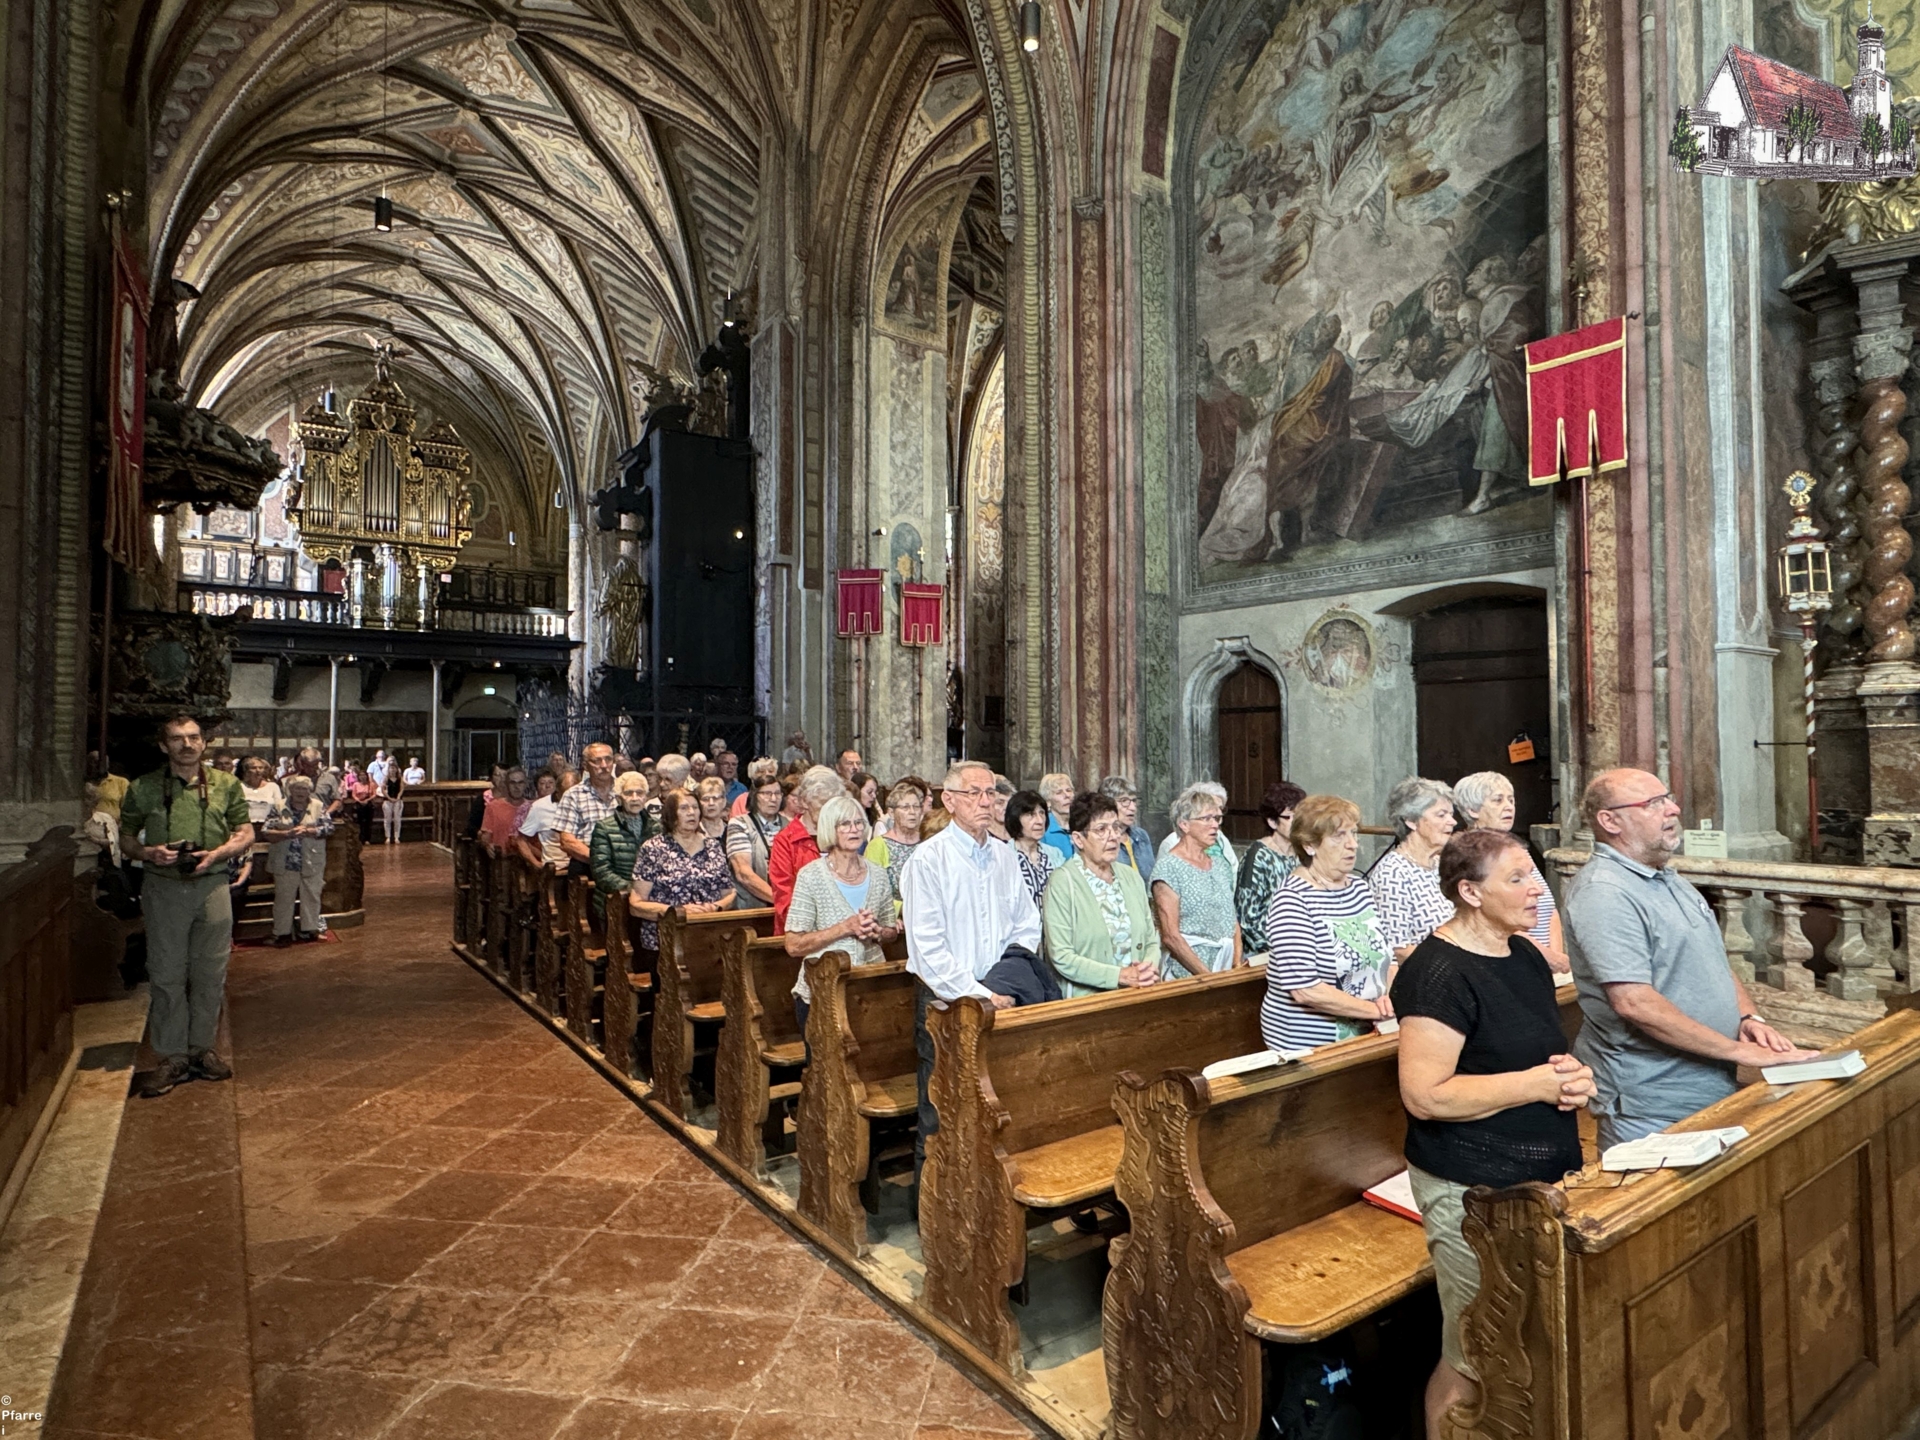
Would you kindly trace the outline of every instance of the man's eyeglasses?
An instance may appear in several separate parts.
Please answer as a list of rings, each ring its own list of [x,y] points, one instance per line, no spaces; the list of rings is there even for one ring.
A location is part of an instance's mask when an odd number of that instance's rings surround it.
[[[992,787],[986,788],[956,789],[945,789],[944,794],[955,797],[976,800],[996,793]]]
[[[1663,792],[1659,794],[1641,801],[1625,802],[1600,808],[1602,812],[1635,809],[1650,812],[1672,800],[1671,792]]]

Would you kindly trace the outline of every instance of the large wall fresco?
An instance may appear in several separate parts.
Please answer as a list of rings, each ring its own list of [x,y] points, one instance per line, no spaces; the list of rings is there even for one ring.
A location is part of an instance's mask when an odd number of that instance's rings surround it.
[[[1208,93],[1191,145],[1196,478],[1193,540],[1201,584],[1336,566],[1545,530],[1550,502],[1527,485],[1524,343],[1545,334],[1546,192],[1544,13],[1541,0],[1382,0],[1346,5],[1255,0]]]

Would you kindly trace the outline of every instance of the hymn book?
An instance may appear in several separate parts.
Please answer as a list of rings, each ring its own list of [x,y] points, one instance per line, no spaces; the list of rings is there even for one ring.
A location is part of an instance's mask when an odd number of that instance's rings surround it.
[[[1602,1156],[1601,1169],[1612,1172],[1693,1167],[1714,1159],[1740,1140],[1747,1138],[1749,1132],[1743,1127],[1736,1126],[1690,1132],[1660,1132],[1612,1146]]]
[[[1421,1213],[1411,1187],[1410,1172],[1403,1170],[1363,1192],[1363,1199],[1370,1204],[1417,1223],[1421,1222]]]
[[[1202,1077],[1210,1081],[1278,1066],[1305,1058],[1311,1050],[1274,1050],[1268,1049],[1216,1062],[1203,1068]]]
[[[1817,1080],[1834,1080],[1850,1078],[1864,1072],[1867,1063],[1856,1048],[1806,1061],[1785,1063],[1763,1067],[1761,1073],[1767,1083],[1775,1085],[1791,1085]]]

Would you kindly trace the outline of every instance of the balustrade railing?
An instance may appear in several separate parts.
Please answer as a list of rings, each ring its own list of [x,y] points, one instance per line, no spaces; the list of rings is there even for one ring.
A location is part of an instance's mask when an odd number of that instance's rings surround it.
[[[344,626],[352,624],[351,608],[345,596],[322,591],[301,591],[275,587],[196,582],[181,582],[180,592],[184,605],[194,613],[220,617],[231,616],[248,607],[254,619]],[[563,611],[533,609],[479,608],[443,603],[424,628],[455,633],[566,639],[569,615]]]
[[[1916,923],[1920,923],[1920,870],[1676,856],[1673,867],[1707,896],[1719,919],[1723,944],[1731,969],[1745,981],[1761,983],[1793,999],[1826,1001],[1829,1013],[1846,1016],[1854,1005],[1878,1010],[1888,996],[1912,989]],[[1563,883],[1591,859],[1589,850],[1561,847],[1546,856]],[[1820,947],[1808,935],[1809,912],[1824,910],[1831,915],[1832,933]],[[1828,967],[1823,986],[1815,973],[1816,960]]]
[[[444,604],[437,614],[435,628],[446,631],[555,638],[564,638],[567,633],[567,615],[561,612],[541,611],[509,611],[460,608]]]

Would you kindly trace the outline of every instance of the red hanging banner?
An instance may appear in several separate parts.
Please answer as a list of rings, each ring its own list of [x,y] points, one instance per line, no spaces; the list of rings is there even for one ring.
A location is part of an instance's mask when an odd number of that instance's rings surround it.
[[[1529,480],[1535,486],[1558,482],[1564,472],[1567,477],[1587,476],[1627,467],[1626,360],[1624,318],[1615,318],[1526,345],[1530,449]]]
[[[882,634],[884,629],[883,571],[879,569],[850,569],[837,572],[836,581],[837,634],[841,639]]]
[[[109,409],[110,453],[105,502],[104,549],[124,566],[134,567],[141,538],[142,501],[141,476],[144,429],[145,361],[148,297],[137,257],[115,210],[112,223],[113,276],[109,347],[112,386]]]
[[[920,647],[941,644],[944,586],[939,584],[903,583],[901,590],[901,643],[907,646]]]

